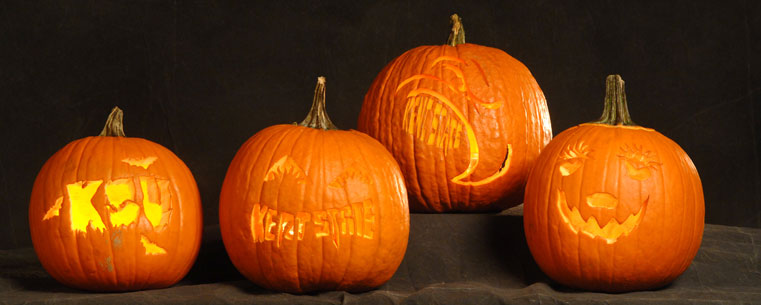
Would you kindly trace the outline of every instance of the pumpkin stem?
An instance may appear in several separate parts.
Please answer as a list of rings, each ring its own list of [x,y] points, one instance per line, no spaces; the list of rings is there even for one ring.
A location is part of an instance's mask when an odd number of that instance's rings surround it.
[[[464,28],[462,24],[461,19],[457,14],[450,15],[450,21],[452,25],[451,31],[447,40],[447,44],[451,46],[455,46],[458,44],[465,44],[465,33]]]
[[[321,76],[317,79],[317,84],[315,89],[313,101],[310,112],[307,116],[299,125],[302,126],[327,130],[333,130],[338,129],[331,121],[327,115],[325,103],[326,98],[325,77]]]
[[[609,75],[606,79],[606,92],[604,110],[602,115],[599,120],[591,123],[596,123],[614,125],[636,126],[636,124],[631,120],[626,99],[624,82],[620,75]]]
[[[109,116],[104,127],[99,136],[107,136],[126,137],[123,128],[123,111],[118,107],[114,107]]]

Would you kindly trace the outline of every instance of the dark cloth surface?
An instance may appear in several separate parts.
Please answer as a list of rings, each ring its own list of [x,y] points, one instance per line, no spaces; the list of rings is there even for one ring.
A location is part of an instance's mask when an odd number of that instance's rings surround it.
[[[712,304],[761,303],[761,229],[712,225],[706,225],[701,248],[689,269],[671,285],[657,290],[615,294],[596,293],[573,290],[554,283],[544,275],[532,259],[526,244],[520,215],[505,213],[499,215],[477,214],[411,214],[410,240],[405,258],[393,278],[378,289],[363,293],[329,292],[307,295],[295,295],[273,292],[255,286],[240,275],[228,259],[217,227],[206,227],[204,240],[196,263],[185,279],[176,285],[166,289],[120,293],[96,293],[74,290],[57,283],[44,271],[31,248],[0,251],[0,303],[95,304],[165,304],[169,303],[226,304],[532,304],[540,303],[587,304],[676,304],[685,303]]]

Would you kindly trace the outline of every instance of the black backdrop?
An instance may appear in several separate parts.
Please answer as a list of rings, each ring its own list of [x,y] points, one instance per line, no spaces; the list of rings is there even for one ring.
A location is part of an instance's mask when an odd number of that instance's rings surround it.
[[[631,114],[636,123],[657,129],[680,144],[694,161],[704,184],[707,223],[761,227],[761,1],[661,1],[653,4],[634,1],[377,1],[288,1],[264,3],[241,1],[235,3],[174,1],[3,1],[0,6],[0,225],[0,249],[31,246],[26,211],[34,178],[46,159],[71,140],[99,133],[111,108],[116,104],[125,110],[125,129],[128,136],[143,137],[166,146],[183,159],[195,175],[202,196],[205,224],[218,223],[218,195],[227,166],[240,145],[250,136],[269,125],[301,121],[309,108],[317,75],[327,76],[328,111],[339,128],[354,128],[364,94],[377,73],[388,62],[408,49],[425,44],[441,44],[447,39],[450,13],[457,12],[463,18],[468,42],[501,48],[524,63],[533,73],[547,98],[554,133],[600,116],[605,75],[619,73],[626,81]]]

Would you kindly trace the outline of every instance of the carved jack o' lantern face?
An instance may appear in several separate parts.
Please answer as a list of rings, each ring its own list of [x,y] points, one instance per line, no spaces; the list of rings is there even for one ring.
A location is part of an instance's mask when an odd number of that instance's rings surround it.
[[[629,116],[621,76],[612,75],[607,78],[605,108],[599,121],[577,125],[558,134],[541,153],[527,183],[523,214],[526,241],[537,265],[551,278],[565,285],[590,290],[617,292],[660,287],[670,282],[686,270],[699,247],[702,235],[704,211],[702,188],[696,169],[685,152],[674,142],[653,129],[634,125]]]
[[[557,211],[561,216],[563,220],[574,233],[583,234],[591,238],[599,238],[604,240],[609,244],[614,243],[623,236],[628,236],[640,223],[646,212],[650,194],[654,192],[653,184],[647,182],[659,168],[659,163],[654,153],[636,145],[625,145],[620,147],[615,160],[622,170],[618,178],[626,181],[618,181],[616,189],[606,189],[606,185],[602,184],[600,189],[590,192],[583,187],[579,190],[581,183],[573,176],[588,166],[594,169],[594,162],[606,162],[596,158],[594,150],[589,148],[582,140],[573,145],[567,146],[561,154],[557,171],[561,180],[560,186],[555,193],[555,201],[557,205]],[[568,192],[574,188],[580,191],[576,192],[571,191],[576,196],[569,196]],[[584,181],[593,185],[600,185],[592,181]],[[581,213],[582,210],[592,211],[593,213]],[[622,187],[636,190],[621,190]]]

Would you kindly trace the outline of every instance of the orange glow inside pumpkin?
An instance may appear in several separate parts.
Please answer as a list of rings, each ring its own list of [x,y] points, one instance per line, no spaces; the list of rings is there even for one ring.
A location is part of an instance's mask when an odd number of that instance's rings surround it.
[[[166,250],[153,243],[146,237],[143,235],[141,235],[141,243],[145,249],[145,254],[148,255],[155,255],[166,254]]]
[[[569,207],[565,191],[561,188],[556,191],[556,207],[563,220],[573,232],[577,234],[581,233],[592,238],[598,237],[605,240],[608,245],[614,243],[622,236],[627,236],[640,224],[650,197],[646,198],[637,212],[628,216],[623,222],[618,222],[615,218],[611,218],[607,223],[602,226],[594,216],[584,217],[576,206]],[[653,153],[643,151],[642,147],[634,147],[625,146],[620,148],[619,157],[624,161],[628,177],[641,182],[651,177],[651,170],[658,164]],[[561,161],[557,169],[562,179],[573,174],[589,160],[593,160],[590,156],[591,150],[582,140],[575,144],[567,147],[561,155]],[[601,209],[609,211],[615,211],[619,204],[619,198],[607,192],[596,192],[584,197],[586,205],[595,209]]]
[[[250,230],[253,242],[275,241],[275,247],[280,247],[284,240],[293,241],[299,241],[304,239],[309,228],[315,238],[329,237],[335,247],[339,248],[341,235],[373,239],[376,208],[372,200],[366,198],[368,194],[368,187],[373,184],[372,180],[356,163],[347,167],[328,184],[329,188],[344,190],[347,198],[351,203],[339,208],[314,211],[300,211],[295,214],[270,208],[264,203],[255,203],[250,215]],[[294,177],[298,183],[305,183],[307,177],[304,171],[293,159],[286,155],[282,157],[271,166],[265,175],[264,181],[268,182],[277,179],[284,179],[289,176]],[[352,197],[361,197],[357,202],[351,202]]]
[[[558,190],[556,198],[556,206],[563,220],[575,234],[582,233],[592,238],[598,237],[604,239],[607,244],[615,243],[620,236],[625,236],[632,232],[639,224],[644,213],[647,201],[643,206],[636,214],[628,216],[623,223],[619,223],[615,218],[611,218],[602,228],[596,218],[590,215],[585,221],[577,207],[569,208],[566,198],[565,192]]]
[[[72,231],[86,233],[88,225],[94,229],[101,231],[106,228],[99,214],[92,204],[91,200],[103,181],[97,180],[95,181],[81,181],[66,185],[68,194],[70,210],[71,224]]]
[[[500,168],[493,174],[483,179],[476,181],[463,181],[474,173],[479,162],[479,145],[472,127],[465,116],[447,95],[428,88],[415,88],[408,93],[402,125],[404,131],[428,145],[444,149],[445,156],[450,149],[459,148],[460,136],[463,128],[466,134],[469,150],[469,163],[465,170],[451,179],[452,183],[475,186],[487,184],[506,174],[509,168],[513,148],[508,144],[505,160]],[[441,77],[424,73],[411,76],[400,83],[396,88],[397,93],[405,86],[416,80],[428,79],[442,84],[456,94],[461,95],[467,100],[488,109],[497,109],[503,106],[501,101],[487,103],[475,95],[468,86],[463,71],[459,65],[468,65],[465,60],[450,56],[440,56],[431,63],[428,70],[433,72],[436,65],[441,65],[444,71],[448,71],[454,74],[459,84],[445,80]],[[483,70],[477,62],[472,61],[479,70],[482,77],[488,83]]]
[[[76,233],[87,234],[87,227],[103,232],[107,227],[92,201],[100,187],[103,186],[107,205],[108,219],[111,227],[116,228],[129,225],[137,222],[140,215],[141,206],[145,217],[154,229],[158,229],[168,221],[170,211],[168,207],[171,201],[170,180],[161,178],[140,176],[135,179],[131,178],[125,178],[104,182],[104,180],[78,181],[66,185],[66,199],[62,196],[58,197],[55,202],[47,211],[43,217],[43,221],[60,216],[60,211],[64,204],[67,203],[70,219],[70,229]],[[141,241],[147,255],[153,255],[166,254],[165,250],[141,234]],[[128,159],[122,160],[131,165],[146,168],[156,161],[156,157],[149,157],[140,159]],[[135,180],[139,180],[142,199],[139,206],[136,202]]]
[[[130,165],[135,166],[141,167],[144,169],[146,169],[151,165],[157,160],[157,157],[153,156],[148,156],[150,157],[142,158],[126,158],[121,161],[124,162]]]

